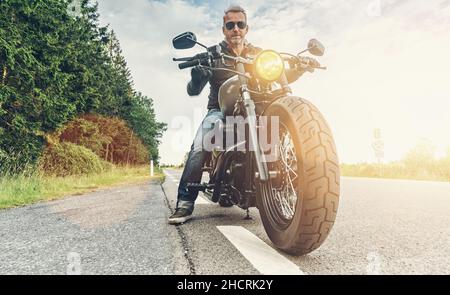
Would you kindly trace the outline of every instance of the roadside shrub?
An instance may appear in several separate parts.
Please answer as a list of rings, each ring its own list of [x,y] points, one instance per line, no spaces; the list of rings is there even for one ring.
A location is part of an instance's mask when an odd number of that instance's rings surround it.
[[[100,157],[102,157],[102,152],[103,146],[111,143],[112,138],[103,134],[100,130],[100,126],[97,124],[84,119],[81,117],[73,120],[63,127],[59,135],[59,141],[64,142],[69,142],[88,148]]]
[[[91,114],[86,114],[69,122],[66,126],[61,129],[57,135],[59,141],[64,142],[69,142],[86,147],[91,150],[104,160],[115,164],[124,165],[137,165],[149,163],[149,154],[148,149],[136,135],[124,120],[114,117],[107,117]]]
[[[63,142],[61,143],[55,143],[47,145],[40,160],[40,169],[44,175],[59,176],[79,175],[83,174],[98,173],[108,170],[113,166],[111,164],[101,159],[92,151],[84,147],[68,142]]]

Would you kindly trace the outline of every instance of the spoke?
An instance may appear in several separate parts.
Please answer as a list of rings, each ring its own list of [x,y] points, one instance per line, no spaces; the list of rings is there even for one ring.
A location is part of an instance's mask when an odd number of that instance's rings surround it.
[[[289,184],[292,191],[292,194],[296,196],[295,190],[293,186],[293,183],[290,177],[290,175],[288,175],[289,180]]]
[[[278,199],[280,203],[279,202],[283,215],[288,218],[290,218],[289,219],[293,217],[294,213],[289,203],[285,198],[281,196],[280,192],[277,192]]]
[[[292,167],[286,163],[285,158],[286,157],[282,157],[282,160],[285,165],[286,171],[285,171],[289,179],[289,182],[292,187],[292,182],[298,177],[297,173],[292,169]],[[292,179],[289,172],[291,172],[295,175],[294,179]],[[293,191],[295,192],[294,188]],[[282,154],[284,154],[283,152]]]
[[[290,172],[294,174],[296,178],[298,176],[296,172],[297,171],[295,171],[289,166],[286,167],[291,171],[287,171],[285,172]]]
[[[296,162],[295,152],[292,147],[293,146],[292,141],[289,147],[289,152],[292,156],[293,161],[291,162],[295,162],[294,161]],[[294,163],[289,163],[289,166],[288,167],[290,168],[291,172],[295,174],[297,176],[296,172],[291,168],[291,164],[292,164]]]
[[[278,191],[277,193],[277,197],[279,206],[283,215],[286,216],[287,216],[285,207],[282,200],[282,197]]]
[[[288,212],[286,213],[290,214],[286,216],[290,216],[288,217],[291,218],[294,216],[294,211],[289,201],[284,198],[283,199],[284,204],[285,202],[285,206]]]
[[[287,163],[285,151],[281,150],[283,151],[280,151],[280,153],[282,156],[281,158],[284,165],[286,169],[285,173],[286,172],[289,173],[288,169],[289,170],[297,177],[297,173],[291,168],[289,163]],[[292,151],[292,147],[291,150],[289,151]]]
[[[283,167],[281,167],[286,175],[286,181],[282,188],[277,190],[275,188],[274,191],[275,199],[278,204],[279,209],[284,216],[288,219],[292,219],[295,213],[295,203],[297,199],[296,191],[294,185],[294,181],[298,179],[298,175],[296,171],[297,165],[296,155],[293,148],[293,143],[289,133],[283,132],[281,143],[278,147],[277,151],[278,150],[280,154],[280,161]]]
[[[292,207],[289,202],[286,198],[284,198],[282,199],[284,204],[285,204],[285,207],[287,212],[286,217],[292,218],[294,214],[294,209],[293,211]]]

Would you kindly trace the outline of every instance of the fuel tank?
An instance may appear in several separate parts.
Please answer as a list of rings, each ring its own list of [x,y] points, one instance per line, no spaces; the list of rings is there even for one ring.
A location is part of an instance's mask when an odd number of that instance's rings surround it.
[[[240,83],[238,75],[235,75],[224,82],[219,89],[218,98],[219,106],[222,112],[226,116],[232,116],[233,114],[235,103],[239,99],[240,95]]]
[[[233,116],[234,107],[237,101],[241,96],[240,90],[241,84],[238,75],[235,75],[224,82],[219,89],[218,100],[219,106],[224,116]],[[271,103],[270,102],[274,98],[263,96],[265,95],[251,93],[251,97],[255,104],[256,115],[260,115],[263,111],[267,102]],[[255,91],[255,85],[250,81],[248,88]]]

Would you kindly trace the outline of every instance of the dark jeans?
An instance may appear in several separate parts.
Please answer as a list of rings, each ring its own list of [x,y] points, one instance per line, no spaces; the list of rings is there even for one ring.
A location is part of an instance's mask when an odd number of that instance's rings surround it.
[[[178,189],[178,197],[177,207],[184,207],[189,209],[193,209],[193,204],[198,196],[198,192],[192,193],[189,192],[186,187],[188,183],[201,183],[202,173],[201,168],[203,167],[209,151],[204,149],[203,140],[205,134],[214,129],[215,123],[219,120],[224,121],[223,115],[219,109],[210,109],[198,129],[190,150],[181,178]]]

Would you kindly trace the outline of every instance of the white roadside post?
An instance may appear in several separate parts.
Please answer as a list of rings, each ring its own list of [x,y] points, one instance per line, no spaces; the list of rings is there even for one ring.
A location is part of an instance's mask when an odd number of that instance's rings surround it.
[[[372,144],[373,150],[374,148],[375,157],[377,158],[379,170],[379,175],[381,178],[382,174],[382,166],[384,155],[384,142],[381,135],[381,130],[379,129],[375,129],[374,132],[374,138]]]
[[[153,160],[151,160],[150,165],[150,174],[152,178],[154,175],[154,164]]]

